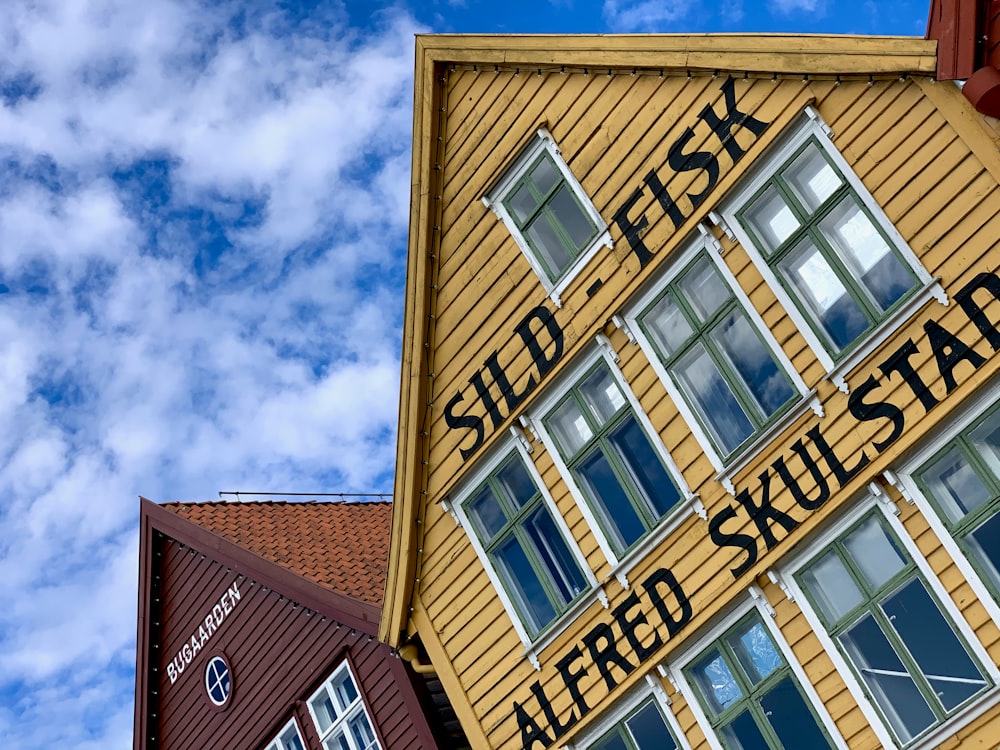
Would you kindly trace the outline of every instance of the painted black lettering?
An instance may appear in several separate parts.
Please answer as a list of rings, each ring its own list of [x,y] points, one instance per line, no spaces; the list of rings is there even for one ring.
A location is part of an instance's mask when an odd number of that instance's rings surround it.
[[[944,380],[946,388],[946,394],[950,394],[957,386],[954,374],[954,368],[963,360],[972,365],[973,369],[978,369],[987,360],[956,336],[935,321],[927,321],[924,325],[924,329],[927,334],[940,372]]]
[[[651,600],[661,619],[667,627],[669,637],[676,635],[691,619],[693,612],[690,602],[673,572],[666,568],[659,568],[650,575],[643,581],[642,586]],[[671,613],[670,608],[659,589],[661,585],[666,587],[668,595],[672,595],[680,609],[679,615],[675,617]]]
[[[484,381],[483,377],[483,373],[480,369],[469,379],[469,383],[475,388],[480,401],[485,408],[495,430],[502,424],[503,418],[500,413],[499,406],[494,399]]]
[[[730,75],[722,86],[726,108],[725,118],[720,118],[715,112],[711,104],[705,106],[699,114],[700,119],[705,122],[720,141],[735,164],[745,153],[731,132],[733,127],[742,127],[750,130],[754,135],[759,136],[765,131],[770,124],[761,121],[737,109],[735,93],[735,81]]]
[[[630,196],[614,215],[613,219],[628,242],[631,249],[640,263],[640,267],[644,267],[652,258],[652,254],[641,238],[640,233],[648,227],[648,220],[644,214],[640,215],[636,223],[629,219],[628,213],[643,194],[643,190],[639,188]]]
[[[966,314],[986,339],[994,351],[1000,350],[1000,334],[995,325],[991,322],[977,302],[973,298],[973,294],[980,289],[986,289],[995,299],[1000,300],[1000,277],[993,273],[984,273],[979,274],[955,294],[955,298]]]
[[[636,669],[617,649],[616,641],[611,626],[606,623],[601,623],[584,635],[582,639],[606,684],[609,691],[614,689],[618,683],[611,671],[611,665],[618,666],[626,676]]]
[[[644,183],[650,188],[654,197],[667,214],[673,224],[675,229],[679,229],[684,222],[685,218],[682,212],[665,187],[661,182],[655,170],[651,170],[643,179]]]
[[[480,417],[468,415],[458,417],[454,413],[454,408],[465,399],[460,390],[446,405],[444,413],[447,426],[451,429],[473,429],[476,433],[474,442],[469,448],[460,448],[460,455],[464,461],[480,447],[484,440],[484,423]]]
[[[581,718],[589,712],[590,708],[579,688],[579,682],[587,673],[587,669],[581,668],[575,671],[571,671],[572,662],[582,658],[583,654],[579,646],[575,646],[572,650],[556,663],[556,667],[579,712]]]
[[[792,451],[799,457],[816,486],[817,493],[815,498],[809,498],[807,494],[801,487],[797,478],[793,477],[783,457],[779,457],[772,465],[784,484],[788,488],[797,504],[805,510],[812,511],[822,506],[830,497],[830,487],[824,475],[801,439],[797,439],[791,446]]]
[[[521,705],[515,701],[514,706],[515,714],[520,732],[523,750],[530,750],[534,747],[535,743],[540,743],[544,749],[553,745],[553,741],[538,725],[527,713]],[[540,686],[537,680],[532,687],[532,693],[535,686]]]
[[[775,523],[782,527],[786,532],[790,532],[798,525],[797,521],[787,514],[774,508],[771,504],[769,495],[770,487],[770,474],[767,470],[758,476],[761,486],[761,499],[758,505],[747,490],[741,490],[736,497],[736,501],[741,505],[755,525],[768,550],[772,549],[778,542],[771,529],[771,524]]]
[[[862,448],[857,462],[853,468],[847,469],[826,440],[821,434],[818,426],[814,426],[806,433],[816,445],[821,455],[836,478],[842,488],[869,463],[870,459]]]
[[[614,618],[623,634],[635,653],[640,663],[644,661],[664,644],[661,637],[654,627],[650,626],[652,630],[653,638],[649,645],[644,645],[636,632],[639,625],[649,625],[646,615],[639,610],[634,618],[629,618],[629,611],[641,607],[641,601],[634,591],[626,600],[612,611]]]
[[[536,385],[537,381],[530,375],[523,391],[518,395],[508,378],[504,368],[500,366],[498,359],[498,352],[494,352],[486,362],[486,367],[504,398],[508,414],[512,413],[520,404],[524,398]]]
[[[704,190],[696,194],[688,193],[687,196],[695,207],[699,206],[718,181],[720,168],[717,158],[711,152],[697,151],[687,154],[683,153],[683,149],[696,133],[689,127],[671,146],[668,153],[668,163],[675,171],[680,172],[703,170],[708,173],[708,183]]]
[[[559,360],[564,352],[564,341],[563,332],[552,312],[542,305],[533,309],[524,317],[515,330],[526,346],[538,371],[538,380],[543,379]],[[550,338],[554,347],[551,356],[546,356],[544,349],[538,340],[538,334],[532,330],[531,323],[536,320],[542,323]]]
[[[540,683],[536,681],[530,687],[532,693],[538,702],[547,721],[549,722],[554,738],[557,739],[561,736],[579,720],[577,716],[571,709],[569,717],[565,723],[561,723],[556,715],[554,710]]]
[[[738,513],[734,507],[728,506],[712,516],[709,522],[709,532],[711,540],[720,548],[729,546],[744,550],[746,554],[746,560],[730,570],[734,577],[737,578],[754,564],[758,557],[758,548],[755,538],[747,534],[722,532],[721,526],[728,521],[737,517]]]
[[[903,345],[889,356],[879,367],[883,374],[888,378],[894,372],[898,372],[927,412],[939,403],[908,360],[919,351],[912,339],[908,339]]]
[[[872,391],[881,386],[873,375],[858,387],[852,390],[848,402],[848,409],[853,416],[860,421],[872,421],[883,418],[888,419],[892,422],[893,429],[889,436],[878,442],[872,442],[877,452],[881,453],[902,435],[905,425],[905,419],[902,410],[888,402],[878,402],[870,403],[865,401],[865,397]]]

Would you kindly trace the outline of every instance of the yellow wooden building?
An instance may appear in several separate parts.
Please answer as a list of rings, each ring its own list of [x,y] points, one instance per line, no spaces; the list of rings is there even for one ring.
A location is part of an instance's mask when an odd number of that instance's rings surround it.
[[[437,671],[473,748],[710,749],[996,748],[1000,743],[1000,128],[951,81],[939,79],[935,39],[703,35],[567,37],[418,36],[412,203],[397,470],[389,577],[380,636],[422,671]]]

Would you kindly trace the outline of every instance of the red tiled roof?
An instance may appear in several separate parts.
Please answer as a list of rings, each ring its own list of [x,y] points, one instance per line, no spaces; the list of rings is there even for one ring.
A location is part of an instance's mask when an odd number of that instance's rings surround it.
[[[386,579],[392,502],[222,502],[182,503],[172,502],[160,506],[254,553],[291,571],[340,593],[381,607]]]

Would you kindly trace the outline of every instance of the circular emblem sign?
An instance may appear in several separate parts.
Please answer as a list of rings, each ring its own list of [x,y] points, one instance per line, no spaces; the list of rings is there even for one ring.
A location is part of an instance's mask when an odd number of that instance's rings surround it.
[[[214,656],[207,664],[205,675],[205,682],[208,695],[213,704],[220,707],[225,706],[228,702],[232,692],[232,680],[230,667],[223,656]]]

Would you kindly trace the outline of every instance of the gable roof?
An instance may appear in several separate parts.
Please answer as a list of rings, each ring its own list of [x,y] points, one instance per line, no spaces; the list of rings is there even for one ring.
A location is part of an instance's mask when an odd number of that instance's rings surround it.
[[[292,572],[337,592],[378,606],[382,604],[387,568],[388,544],[391,515],[391,502],[222,502],[195,503],[166,503],[159,506]]]
[[[428,365],[432,347],[426,322],[433,317],[435,239],[440,228],[441,192],[442,167],[436,163],[439,141],[443,141],[445,67],[455,64],[485,71],[501,66],[517,70],[576,68],[581,70],[642,69],[682,75],[694,71],[747,75],[835,77],[839,75],[935,75],[937,41],[913,37],[838,36],[735,34],[700,34],[696,35],[417,35],[416,48],[410,214],[401,363],[400,402],[389,568],[379,638],[395,648],[404,643],[412,604],[416,618],[421,616],[419,603],[411,601],[418,577],[418,559],[422,546],[420,505],[426,497],[427,438],[432,420],[428,386],[433,374]]]

